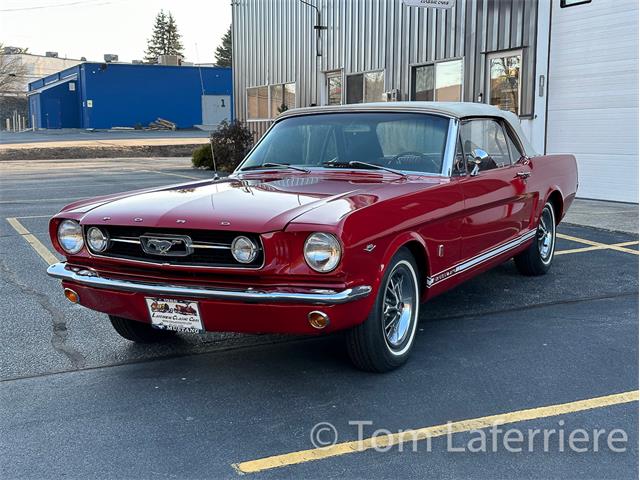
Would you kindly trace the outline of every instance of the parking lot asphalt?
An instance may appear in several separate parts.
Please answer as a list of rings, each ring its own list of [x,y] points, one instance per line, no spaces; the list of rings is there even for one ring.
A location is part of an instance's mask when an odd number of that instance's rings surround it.
[[[189,169],[188,159],[161,159],[0,162],[0,275],[2,340],[0,367],[0,478],[237,478],[241,474],[262,478],[409,478],[625,478],[638,475],[638,236],[562,224],[553,267],[545,277],[520,277],[510,261],[423,305],[414,354],[405,367],[385,375],[364,374],[350,366],[339,335],[319,338],[217,334],[182,336],[175,345],[134,346],[114,334],[105,316],[66,302],[57,281],[45,276],[47,255],[60,257],[49,247],[47,218],[73,199],[212,176],[210,172]],[[574,452],[557,440],[546,448],[539,442],[519,453],[508,451],[499,439],[496,451],[472,452],[463,447],[494,414],[505,428],[554,430],[563,432],[623,429],[627,437],[625,452],[614,452],[601,441],[599,451]],[[381,438],[377,429],[437,432],[450,421],[457,422],[457,433],[381,450],[352,444],[358,438]],[[332,449],[316,449],[310,438],[319,422],[334,426],[338,444]],[[333,439],[326,429],[321,440]],[[352,422],[362,422],[362,434]]]

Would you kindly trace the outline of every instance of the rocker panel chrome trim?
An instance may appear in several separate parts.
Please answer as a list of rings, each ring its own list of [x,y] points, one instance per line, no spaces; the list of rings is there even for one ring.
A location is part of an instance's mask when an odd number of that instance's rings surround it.
[[[474,267],[521,245],[534,238],[537,230],[533,229],[518,237],[495,248],[480,254],[468,260],[462,262],[449,269],[440,272],[427,278],[427,286],[429,287],[446,280],[458,274],[468,270]]]

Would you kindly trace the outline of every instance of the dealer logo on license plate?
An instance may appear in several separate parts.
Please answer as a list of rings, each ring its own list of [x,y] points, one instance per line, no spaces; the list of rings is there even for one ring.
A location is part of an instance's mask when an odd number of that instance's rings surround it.
[[[150,298],[145,298],[150,315],[152,327],[159,329],[188,333],[204,333],[204,329],[202,323],[197,302],[193,301],[178,300],[159,298]]]

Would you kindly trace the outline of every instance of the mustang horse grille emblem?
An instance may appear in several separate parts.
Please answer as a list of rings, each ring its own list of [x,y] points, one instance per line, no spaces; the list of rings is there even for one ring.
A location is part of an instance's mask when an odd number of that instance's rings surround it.
[[[191,238],[187,236],[155,235],[142,235],[140,238],[140,243],[144,252],[151,255],[168,256],[185,256],[190,255],[193,251]]]

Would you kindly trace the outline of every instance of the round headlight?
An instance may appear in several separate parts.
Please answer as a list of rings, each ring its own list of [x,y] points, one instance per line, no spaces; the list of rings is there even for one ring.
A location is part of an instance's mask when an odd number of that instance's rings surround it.
[[[87,232],[87,243],[91,250],[99,253],[103,252],[107,249],[109,241],[108,236],[100,229],[96,227],[90,227]]]
[[[332,271],[337,267],[341,259],[342,251],[340,243],[334,235],[318,232],[310,235],[307,239],[304,246],[304,256],[307,263],[312,269],[318,272],[325,273]]]
[[[251,263],[256,257],[258,253],[258,248],[256,244],[250,239],[244,236],[237,236],[233,241],[231,247],[232,254],[235,259],[239,262],[245,264]]]
[[[60,246],[69,254],[76,254],[83,248],[84,242],[80,225],[77,221],[71,220],[63,220],[58,227],[57,235]]]

